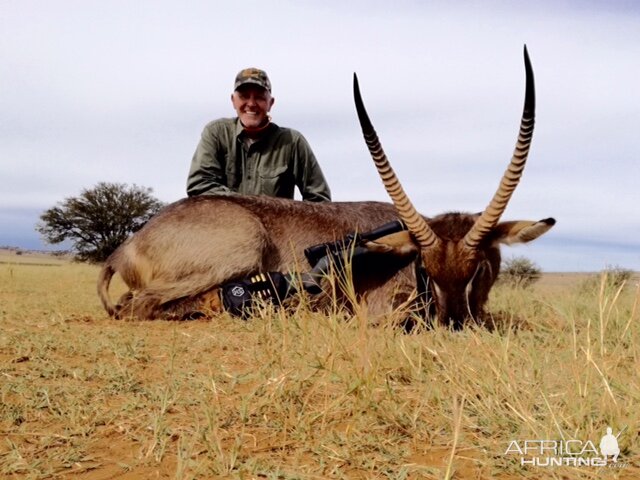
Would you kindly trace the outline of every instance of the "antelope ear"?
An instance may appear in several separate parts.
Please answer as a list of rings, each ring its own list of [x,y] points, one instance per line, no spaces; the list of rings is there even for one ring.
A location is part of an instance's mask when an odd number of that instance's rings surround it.
[[[407,231],[400,231],[379,238],[373,241],[367,241],[364,245],[370,252],[377,253],[387,254],[403,258],[418,255],[419,249],[412,239],[411,234]]]
[[[539,221],[515,221],[501,222],[493,229],[492,236],[494,244],[501,243],[508,244],[525,243],[536,239],[548,231],[557,222],[552,218],[547,218]]]

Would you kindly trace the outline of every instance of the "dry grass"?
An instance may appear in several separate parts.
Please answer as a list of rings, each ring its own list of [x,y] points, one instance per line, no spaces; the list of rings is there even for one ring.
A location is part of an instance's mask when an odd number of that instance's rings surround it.
[[[530,290],[495,289],[490,310],[497,312],[495,329],[471,327],[458,334],[440,328],[407,336],[392,329],[367,327],[364,313],[356,317],[320,315],[303,309],[293,313],[269,312],[247,323],[224,315],[207,322],[120,322],[106,319],[95,294],[96,267],[72,264],[54,267],[0,262],[0,477],[5,478],[75,478],[79,479],[140,478],[311,478],[478,478],[582,478],[640,478],[639,292],[637,278],[620,293],[604,288],[595,293],[579,289],[579,281],[548,277]],[[609,425],[620,432],[621,468],[575,467],[523,467],[515,455],[503,455],[510,441],[530,439],[579,439],[597,444]]]

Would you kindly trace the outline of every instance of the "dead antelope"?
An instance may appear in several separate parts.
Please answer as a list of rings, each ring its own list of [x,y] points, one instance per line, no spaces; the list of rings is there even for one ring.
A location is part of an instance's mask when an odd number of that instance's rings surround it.
[[[499,222],[524,169],[533,133],[535,104],[534,79],[528,55],[525,47],[526,94],[523,113],[515,151],[492,200],[481,214],[447,213],[431,218],[423,217],[415,210],[391,168],[362,102],[357,80],[354,75],[354,95],[358,116],[368,148],[393,204],[366,202],[313,203],[271,198],[232,195],[194,197],[181,200],[168,206],[114,252],[105,263],[98,280],[98,293],[107,312],[112,316],[119,310],[109,300],[108,287],[114,273],[119,273],[131,291],[120,300],[126,311],[140,318],[162,318],[164,313],[172,309],[189,309],[194,304],[206,303],[215,310],[220,304],[214,292],[225,283],[267,271],[301,271],[306,247],[335,240],[355,231],[367,231],[399,217],[409,229],[365,244],[371,255],[353,271],[353,282],[357,297],[366,304],[372,317],[389,312],[415,295],[418,279],[411,262],[418,256],[425,275],[421,276],[424,288],[429,294],[430,307],[426,310],[441,323],[461,328],[465,320],[482,318],[489,292],[498,275],[500,264],[499,244],[530,242],[554,226],[555,220]]]

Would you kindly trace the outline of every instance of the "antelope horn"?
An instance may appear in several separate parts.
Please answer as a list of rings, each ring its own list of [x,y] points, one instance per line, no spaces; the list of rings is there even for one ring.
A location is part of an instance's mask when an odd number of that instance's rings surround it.
[[[526,75],[526,89],[524,106],[517,143],[510,163],[502,178],[500,184],[491,201],[465,237],[463,242],[468,249],[475,249],[487,234],[496,226],[505,210],[513,192],[517,186],[522,175],[528,155],[534,128],[535,112],[535,90],[533,73],[527,49],[525,44],[524,51],[524,56]]]
[[[376,133],[371,123],[363,103],[356,74],[354,72],[354,99],[359,120],[367,146],[386,190],[390,197],[401,219],[423,249],[430,248],[441,241],[412,204],[400,183],[388,160]]]

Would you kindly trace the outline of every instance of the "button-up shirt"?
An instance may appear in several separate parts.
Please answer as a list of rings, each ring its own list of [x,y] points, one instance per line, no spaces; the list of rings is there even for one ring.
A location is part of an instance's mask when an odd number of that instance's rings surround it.
[[[188,196],[236,192],[249,195],[266,195],[293,199],[295,186],[297,186],[304,200],[315,201],[330,201],[330,190],[318,163],[306,139],[296,130],[281,127],[272,123],[255,139],[248,139],[239,120],[235,118],[214,120],[205,126],[199,143],[193,157],[187,183]]]

